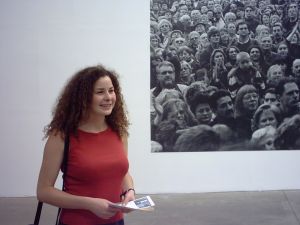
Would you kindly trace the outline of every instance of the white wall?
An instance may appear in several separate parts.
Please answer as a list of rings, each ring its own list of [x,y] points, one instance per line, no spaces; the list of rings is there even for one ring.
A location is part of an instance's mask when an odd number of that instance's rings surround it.
[[[132,123],[130,131],[129,154],[131,165],[131,172],[135,178],[136,188],[139,193],[190,192],[202,192],[250,190],[299,189],[300,151],[254,152],[170,153],[150,153],[149,89],[149,0],[76,0],[39,1],[29,0],[0,0],[0,65],[1,71],[0,94],[1,109],[0,116],[0,140],[1,146],[0,169],[0,196],[21,196],[34,195],[38,172],[42,157],[43,146],[42,135],[43,126],[49,122],[51,109],[60,90],[68,77],[81,68],[101,62],[119,72]]]

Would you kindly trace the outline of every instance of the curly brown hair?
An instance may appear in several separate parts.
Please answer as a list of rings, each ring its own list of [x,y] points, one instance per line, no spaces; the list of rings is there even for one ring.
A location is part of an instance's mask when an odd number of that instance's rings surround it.
[[[99,78],[107,76],[111,79],[116,96],[116,102],[111,114],[105,117],[108,124],[120,137],[128,135],[128,129],[129,123],[123,97],[118,79],[118,75],[113,71],[107,69],[101,65],[96,65],[98,66],[88,67],[77,72],[67,83],[59,97],[52,113],[53,117],[51,122],[45,128],[44,132],[46,137],[53,133],[55,134],[60,133],[63,137],[67,134],[72,134],[77,135],[77,130],[80,122],[86,114],[92,101],[94,86],[95,83]]]

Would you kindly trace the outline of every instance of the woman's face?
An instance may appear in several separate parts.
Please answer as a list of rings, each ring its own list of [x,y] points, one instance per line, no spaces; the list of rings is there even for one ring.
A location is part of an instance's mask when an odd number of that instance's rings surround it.
[[[178,122],[179,126],[183,128],[186,127],[185,115],[185,111],[182,105],[173,105],[173,106],[170,112],[168,113],[167,120],[176,120]]]
[[[116,100],[116,95],[114,89],[114,87],[111,80],[109,76],[105,76],[100,78],[95,82],[94,87],[92,101],[89,113],[92,114],[99,116],[106,116],[110,115],[114,107]]]
[[[228,32],[222,31],[220,33],[220,37],[222,41],[228,41],[229,40],[229,36]]]
[[[270,74],[270,78],[273,80],[278,81],[283,77],[283,73],[280,67],[276,67]]]
[[[207,14],[208,19],[212,19],[213,17],[214,16],[212,11],[208,11]]]
[[[151,26],[150,27],[150,34],[154,34],[155,33],[155,29]]]
[[[208,38],[206,33],[202,34],[200,37],[200,41],[203,46],[207,46],[205,45],[209,43]]]
[[[278,50],[277,51],[280,55],[284,57],[288,56],[288,48],[286,44],[281,44],[278,46]]]
[[[261,143],[261,146],[264,146],[264,149],[267,150],[275,150],[274,143],[274,135],[268,135],[266,138],[265,137]]]
[[[184,62],[181,66],[181,70],[180,73],[181,77],[184,77],[182,78],[189,76],[191,73],[191,69],[189,65],[185,63]]]
[[[248,112],[252,112],[256,110],[258,106],[258,94],[255,92],[252,92],[245,94],[242,101],[243,103],[243,105],[244,109]]]
[[[293,34],[292,37],[291,41],[289,41],[293,44],[297,44],[298,42],[298,38],[297,34]]]
[[[185,61],[189,62],[191,59],[191,54],[186,51],[182,51],[179,55],[180,62],[181,61]]]
[[[212,111],[210,105],[206,103],[201,103],[196,107],[195,112],[195,116],[197,120],[200,124],[207,124],[211,121],[212,117]]]
[[[156,37],[152,37],[154,38],[151,38],[150,42],[151,46],[155,48],[159,47],[159,42],[157,38]]]
[[[203,14],[205,14],[209,11],[208,10],[207,6],[202,6],[201,9],[201,13]]]
[[[181,34],[178,32],[174,32],[173,34],[172,32],[171,39],[175,39],[181,37]]]
[[[268,29],[263,29],[260,33],[261,38],[262,37],[271,35],[270,34]]]
[[[234,23],[230,23],[228,26],[228,32],[231,34],[235,34],[236,32],[236,27]]]
[[[251,60],[256,61],[258,61],[259,60],[261,55],[260,56],[260,52],[259,49],[255,48],[252,48],[250,51],[249,55],[250,55]]]
[[[236,13],[237,9],[237,5],[233,3],[230,5],[230,12]]]
[[[236,60],[237,52],[238,51],[234,48],[230,48],[228,52],[228,55],[231,60]]]
[[[265,14],[262,16],[262,23],[266,25],[268,25],[270,23],[270,19],[269,15]]]
[[[200,24],[195,27],[195,31],[196,31],[200,34],[204,33],[205,31],[205,26],[202,24]]]
[[[227,17],[226,21],[227,25],[229,23],[235,23],[236,20],[235,16],[233,16],[231,15]]]
[[[170,30],[170,28],[169,24],[165,23],[161,25],[160,28],[161,33],[165,34],[169,32]]]
[[[278,124],[278,122],[274,114],[271,110],[264,110],[261,114],[261,115],[258,122],[258,128],[262,128],[268,126],[274,126],[272,127],[276,128]]]
[[[214,56],[214,60],[215,64],[219,65],[224,62],[224,56],[221,52],[217,52]]]
[[[271,19],[271,25],[273,25],[278,22],[280,22],[280,18],[276,16],[272,16],[274,17],[271,17],[270,21]]]

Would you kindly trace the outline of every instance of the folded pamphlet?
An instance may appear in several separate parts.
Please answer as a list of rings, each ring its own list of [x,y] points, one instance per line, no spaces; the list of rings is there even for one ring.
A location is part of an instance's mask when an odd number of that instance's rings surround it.
[[[155,204],[154,203],[150,196],[145,196],[140,198],[139,198],[129,202],[125,205],[124,205],[121,203],[114,203],[110,205],[113,207],[123,209],[136,210],[149,211],[153,211],[154,209]]]

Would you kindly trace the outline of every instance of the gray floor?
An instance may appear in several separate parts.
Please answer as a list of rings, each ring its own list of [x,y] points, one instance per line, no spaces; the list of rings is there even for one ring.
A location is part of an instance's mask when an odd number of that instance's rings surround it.
[[[186,194],[178,194],[150,195],[156,204],[155,212],[133,212],[125,216],[126,225],[300,225],[300,190],[294,191],[279,191],[257,192],[238,192],[216,193]],[[35,198],[30,197],[26,198],[0,198],[0,225],[22,225],[30,224],[34,217],[36,202]],[[53,225],[57,211],[55,207],[45,205],[41,219],[41,225]]]

